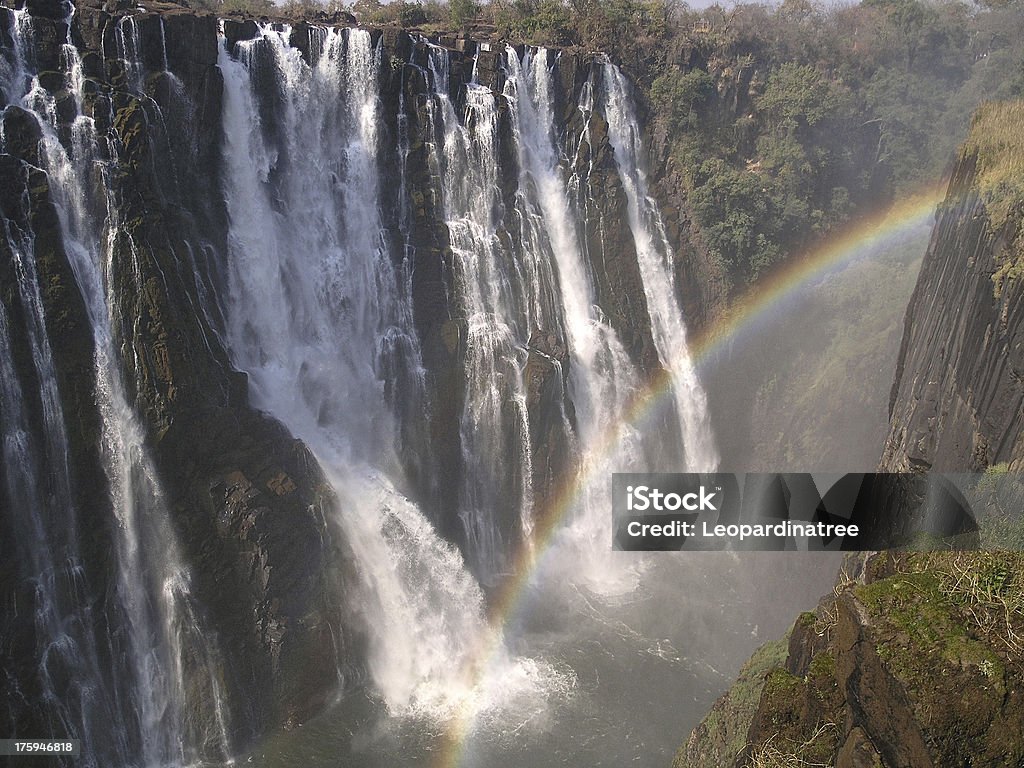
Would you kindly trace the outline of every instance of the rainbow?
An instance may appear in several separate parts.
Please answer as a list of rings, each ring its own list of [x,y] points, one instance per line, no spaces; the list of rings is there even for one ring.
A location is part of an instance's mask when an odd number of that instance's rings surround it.
[[[779,307],[784,307],[787,299],[825,276],[926,224],[945,195],[945,187],[935,185],[849,227],[815,250],[791,260],[762,279],[737,301],[715,322],[689,341],[689,352],[695,365],[699,366],[713,359],[714,354],[752,329]],[[591,479],[585,469],[572,476],[556,490],[543,506],[536,509],[532,546],[523,547],[516,560],[510,576],[492,601],[489,613],[494,631],[470,665],[469,675],[475,683],[483,679],[500,649],[503,627],[514,617],[529,583],[563,519],[572,508],[582,489]],[[591,447],[591,452],[600,455],[611,451],[617,443],[622,425],[638,425],[672,393],[672,377],[662,370],[628,402],[617,425],[599,437]],[[456,768],[460,766],[476,715],[468,704],[452,718],[431,763],[434,768]]]

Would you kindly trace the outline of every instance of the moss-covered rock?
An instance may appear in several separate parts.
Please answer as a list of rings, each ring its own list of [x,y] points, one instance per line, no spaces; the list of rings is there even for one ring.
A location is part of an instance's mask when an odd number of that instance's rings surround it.
[[[1024,611],[1016,597],[1024,555],[1003,552],[880,554],[869,561],[862,582],[845,582],[811,614],[803,614],[796,622],[785,658],[766,669],[756,656],[747,667],[760,667],[758,679],[752,681],[747,671],[692,735],[675,766],[731,765],[751,767],[832,765],[843,768],[887,768],[955,766],[1017,767],[1024,759],[1024,666],[1020,643],[1024,626]],[[731,754],[723,751],[722,711],[730,701],[751,700],[752,683],[758,702],[741,717],[750,724],[739,746],[732,726]],[[992,573],[1014,575],[995,589]]]
[[[742,669],[736,681],[715,704],[707,716],[694,731],[675,757],[672,768],[720,768],[733,765],[747,747],[747,735],[765,685],[765,676],[775,670],[780,670],[787,657],[787,642],[785,638],[767,643],[758,649]]]

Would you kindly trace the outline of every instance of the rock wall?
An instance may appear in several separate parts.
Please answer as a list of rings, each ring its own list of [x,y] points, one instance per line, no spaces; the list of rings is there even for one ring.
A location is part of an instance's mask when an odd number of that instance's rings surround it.
[[[890,430],[880,467],[887,470],[977,471],[1001,462],[1018,463],[1024,456],[1024,308],[1024,281],[1012,278],[997,283],[993,278],[1012,245],[1020,216],[1012,217],[1001,230],[994,231],[977,181],[977,157],[969,152],[961,155],[953,173],[945,202],[940,206],[932,237],[905,320],[905,328],[890,405]]]
[[[225,252],[226,219],[219,182],[222,82],[217,63],[217,19],[168,6],[134,15],[144,81],[130,84],[132,61],[126,61],[120,8],[83,1],[70,18],[70,37],[81,56],[86,95],[81,112],[94,120],[99,154],[92,199],[108,206],[108,266],[114,339],[128,395],[141,417],[191,579],[191,592],[203,609],[203,629],[216,639],[224,664],[216,675],[231,714],[229,739],[237,748],[267,728],[305,721],[335,693],[340,675],[350,687],[361,678],[361,634],[345,609],[344,597],[355,576],[346,546],[326,520],[336,501],[311,453],[276,422],[249,405],[245,375],[233,370],[218,334],[221,320],[203,296],[222,287],[221,267],[210,255]],[[98,623],[90,629],[97,637],[118,636],[123,622],[112,593],[116,566],[112,528],[120,524],[111,506],[101,455],[91,325],[65,249],[50,192],[38,122],[20,107],[10,106],[3,113],[4,154],[0,155],[3,218],[32,234],[63,405],[67,415],[75,496],[87,525],[82,546]],[[69,144],[77,109],[69,86],[70,68],[61,47],[68,38],[69,5],[29,3],[34,47],[28,52],[56,106],[56,131]],[[17,618],[31,600],[19,595],[18,552],[4,557],[4,603],[0,624],[5,666],[29,699],[36,673],[30,626]],[[30,711],[5,695],[0,720],[18,724],[10,733],[50,733],[47,713]],[[192,704],[200,710],[214,694],[206,668],[185,669]],[[5,306],[16,307],[10,254],[0,254]],[[18,541],[18,510],[2,510],[4,550]],[[18,332],[19,314],[15,316],[15,355],[26,373],[31,367],[25,334]],[[11,43],[12,14],[0,8],[0,33]],[[31,375],[19,377],[30,390]]]

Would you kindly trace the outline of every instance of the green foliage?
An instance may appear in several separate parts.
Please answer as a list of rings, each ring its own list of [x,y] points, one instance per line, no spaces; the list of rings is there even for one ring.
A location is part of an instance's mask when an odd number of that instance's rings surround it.
[[[670,13],[659,50],[681,44],[697,64],[686,71],[706,73],[712,82],[684,83],[678,64],[655,66],[648,90],[652,112],[671,142],[677,166],[683,169],[703,238],[729,271],[734,287],[755,280],[775,263],[805,251],[852,217],[939,181],[967,130],[970,115],[984,98],[1007,98],[1024,89],[1024,5],[978,11],[957,0],[869,0],[858,5],[825,6],[812,0],[787,0],[777,7],[750,5]]]
[[[324,10],[324,6],[314,0],[288,0],[274,10],[289,18],[304,18],[315,12]],[[270,7],[274,7],[274,3],[269,3]],[[252,0],[247,0],[247,2],[252,2]]]
[[[978,480],[969,500],[973,509],[977,510],[982,544],[985,548],[1024,551],[1024,515],[1020,511],[1024,506],[1024,480],[1018,472],[1011,472],[1008,463],[999,463],[988,468]]]
[[[502,34],[507,37],[535,44],[545,44],[564,45],[571,44],[575,38],[575,32],[569,7],[559,0],[514,0],[511,4],[502,8],[498,13],[495,20]]]
[[[1009,85],[1008,91],[1011,96],[1019,98],[1024,97],[1024,58],[1022,58],[1018,64],[1016,69],[1016,73]]]
[[[688,120],[694,108],[704,102],[714,89],[714,81],[710,74],[702,69],[693,69],[682,74],[675,66],[655,79],[652,83],[650,93],[651,102],[662,112],[671,115],[674,120],[680,122]]]
[[[413,27],[425,24],[428,20],[424,7],[421,3],[407,2],[402,2],[395,4],[399,6],[398,14],[398,20],[401,26],[406,27]]]
[[[790,134],[799,128],[812,127],[832,116],[839,108],[842,102],[838,86],[821,71],[812,66],[786,62],[772,72],[762,95],[757,104],[775,131],[781,129]]]
[[[458,29],[465,29],[469,23],[478,15],[480,8],[474,0],[449,0],[448,4],[451,24]]]

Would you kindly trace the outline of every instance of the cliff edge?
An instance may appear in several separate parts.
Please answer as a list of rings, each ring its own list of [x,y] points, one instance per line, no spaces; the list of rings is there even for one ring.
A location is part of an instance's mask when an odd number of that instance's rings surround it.
[[[837,768],[927,768],[953,765],[1007,767],[1024,765],[1024,697],[1022,567],[1021,542],[1019,511],[1024,500],[1015,472],[1022,460],[1022,378],[1021,265],[1024,260],[1024,136],[1019,131],[1024,102],[986,104],[979,110],[957,160],[908,311],[890,407],[890,431],[880,465],[882,471],[983,471],[971,492],[997,515],[982,522],[981,541],[990,551],[877,554],[848,560],[833,592],[796,621],[785,648],[782,641],[761,648],[679,751],[673,768],[828,765]]]
[[[879,469],[894,471],[907,470],[976,471],[1005,461],[1017,465],[1024,456],[1024,302],[1024,282],[1019,278],[1024,249],[1021,227],[1024,217],[1024,137],[1018,129],[1024,114],[1024,102],[986,104],[978,111],[951,178],[947,198],[939,209],[931,240],[906,316],[904,333],[890,405],[890,432]]]

